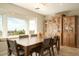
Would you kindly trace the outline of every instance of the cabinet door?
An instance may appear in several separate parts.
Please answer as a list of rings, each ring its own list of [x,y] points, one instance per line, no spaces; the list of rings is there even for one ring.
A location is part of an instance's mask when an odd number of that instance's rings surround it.
[[[63,45],[68,46],[69,46],[69,38],[68,35],[69,37],[68,28],[68,22],[69,22],[67,17],[64,17],[63,22]]]
[[[63,45],[73,47],[75,46],[75,17],[73,16],[65,16],[63,19]]]
[[[69,37],[70,41],[70,45],[71,47],[75,47],[75,17],[70,17],[70,24],[69,22],[70,26],[70,34],[69,32],[70,39]]]

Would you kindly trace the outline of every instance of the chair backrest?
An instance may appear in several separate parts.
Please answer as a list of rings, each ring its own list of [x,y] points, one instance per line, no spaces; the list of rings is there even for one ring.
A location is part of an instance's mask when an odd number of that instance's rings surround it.
[[[9,51],[15,55],[19,55],[18,54],[17,44],[16,41],[14,41],[7,39],[7,42]]]
[[[60,37],[58,36],[54,36],[54,38],[58,40]]]
[[[51,43],[50,39],[52,38],[45,38],[43,44],[44,47],[50,47],[50,41]]]
[[[19,38],[20,39],[28,38],[30,36],[28,35],[20,35]]]
[[[53,36],[55,37],[51,39],[51,46],[57,44],[59,39],[59,36]]]
[[[32,34],[31,37],[37,37],[37,34]]]
[[[34,34],[29,37],[31,38],[30,41],[32,42],[36,42],[37,40],[37,34]]]
[[[59,36],[54,36],[54,42],[56,42],[60,39]]]
[[[51,38],[50,41],[50,45],[51,47],[54,43],[54,38]]]

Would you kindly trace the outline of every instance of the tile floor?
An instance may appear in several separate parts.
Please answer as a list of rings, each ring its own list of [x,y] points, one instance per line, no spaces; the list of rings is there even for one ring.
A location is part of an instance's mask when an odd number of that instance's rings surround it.
[[[57,52],[55,51],[55,54],[56,56],[79,56],[79,48],[72,48],[72,47],[61,46],[59,55],[57,55]],[[7,52],[7,45],[6,45],[6,42],[0,42],[0,56],[7,56],[8,55],[7,53],[9,53]],[[49,54],[46,55],[46,56],[49,56]],[[35,56],[35,54],[33,54]],[[55,50],[57,50],[55,49]]]

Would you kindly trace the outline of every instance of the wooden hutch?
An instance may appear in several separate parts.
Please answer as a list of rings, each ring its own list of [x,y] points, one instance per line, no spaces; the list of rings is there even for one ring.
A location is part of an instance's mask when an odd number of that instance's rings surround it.
[[[52,16],[51,19],[47,20],[45,20],[44,25],[44,34],[48,36],[50,36],[59,35],[60,37],[60,41],[61,45],[72,47],[76,47],[76,40],[77,42],[76,36],[76,32],[77,34],[76,29],[76,22],[75,24],[76,20],[76,17],[75,16],[71,16],[59,15],[55,15],[57,16]]]

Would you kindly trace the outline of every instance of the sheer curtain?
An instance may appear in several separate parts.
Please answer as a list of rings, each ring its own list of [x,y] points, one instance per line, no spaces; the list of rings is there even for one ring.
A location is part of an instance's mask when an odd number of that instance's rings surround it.
[[[35,20],[30,20],[29,23],[29,34],[36,34],[37,32],[37,21]]]

